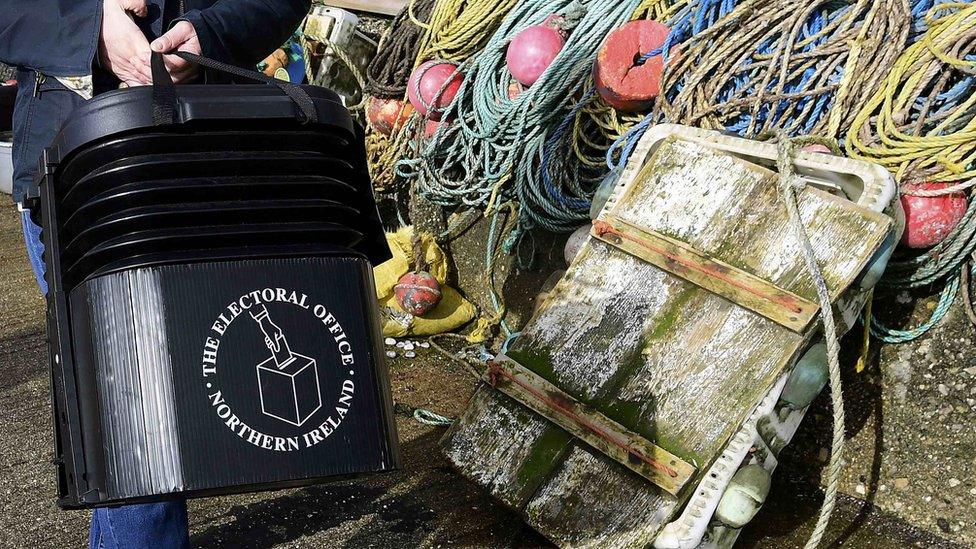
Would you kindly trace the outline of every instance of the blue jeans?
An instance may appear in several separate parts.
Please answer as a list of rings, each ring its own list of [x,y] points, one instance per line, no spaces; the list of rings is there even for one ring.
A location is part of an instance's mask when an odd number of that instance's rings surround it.
[[[98,508],[93,513],[89,541],[89,549],[170,548],[190,548],[187,530],[187,516],[185,503],[181,502],[157,503],[133,505],[111,508]]]
[[[34,72],[21,69],[18,73],[18,92],[14,116],[14,146],[13,153],[15,198],[19,199],[33,177],[42,149],[51,143],[57,131],[72,109],[82,102],[80,96],[62,86],[53,78],[48,78],[39,88],[39,93],[34,94]],[[145,504],[99,509],[94,512],[89,540],[91,549],[188,548],[189,544],[185,501]],[[30,263],[41,290],[46,294],[47,286],[44,279],[43,246],[40,236],[41,229],[30,220],[28,212],[23,212],[22,224]]]
[[[164,549],[189,548],[189,543],[186,504],[182,501],[148,504],[141,504],[110,508],[98,508],[93,513],[89,542],[90,549],[136,549],[141,548]],[[40,238],[41,228],[30,219],[29,212],[25,211],[22,214],[22,223],[29,259],[36,279],[43,293],[47,294],[47,285],[44,279],[45,268],[42,255],[44,247]]]

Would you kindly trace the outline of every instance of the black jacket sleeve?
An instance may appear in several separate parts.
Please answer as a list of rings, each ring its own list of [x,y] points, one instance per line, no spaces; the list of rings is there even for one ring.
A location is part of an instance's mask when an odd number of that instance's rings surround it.
[[[208,8],[187,11],[179,20],[186,20],[194,26],[199,38],[203,55],[221,61],[250,68],[280,46],[295,30],[310,8],[311,0],[219,0]]]
[[[0,0],[0,62],[10,65],[26,67],[53,76],[80,76],[90,74],[92,70],[92,62],[97,52],[102,6],[102,0]]]

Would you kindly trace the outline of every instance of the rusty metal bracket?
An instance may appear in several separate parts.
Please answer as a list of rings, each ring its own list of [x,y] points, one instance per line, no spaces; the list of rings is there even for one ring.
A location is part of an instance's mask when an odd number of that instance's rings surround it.
[[[547,381],[507,356],[500,355],[488,363],[483,379],[493,387],[543,416],[587,444],[653,483],[671,495],[677,495],[695,473],[696,467],[633,432],[601,413],[578,401]]]
[[[650,263],[661,269],[710,291],[798,333],[803,333],[819,310],[819,304],[795,294],[759,277],[697,251],[685,243],[658,233],[642,229],[608,214],[605,219],[595,221],[591,233],[594,237],[623,251]]]

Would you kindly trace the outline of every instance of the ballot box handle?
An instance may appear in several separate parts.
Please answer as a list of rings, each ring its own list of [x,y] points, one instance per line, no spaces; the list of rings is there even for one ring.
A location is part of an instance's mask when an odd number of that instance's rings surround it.
[[[173,54],[203,67],[233,75],[266,83],[276,86],[295,103],[298,108],[297,118],[301,123],[318,122],[318,116],[313,100],[301,86],[270,77],[257,71],[242,68],[188,52],[180,51]],[[153,83],[152,108],[154,125],[174,124],[176,108],[176,88],[167,70],[161,53],[153,52],[151,59],[151,70]]]

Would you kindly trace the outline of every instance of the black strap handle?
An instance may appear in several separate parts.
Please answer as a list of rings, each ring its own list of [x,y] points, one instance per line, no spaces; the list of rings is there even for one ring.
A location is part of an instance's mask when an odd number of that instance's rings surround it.
[[[306,91],[297,85],[270,77],[262,73],[242,68],[188,52],[179,51],[172,53],[185,60],[196,63],[203,67],[242,77],[275,85],[293,101],[299,109],[298,118],[302,123],[319,121],[313,101]],[[153,81],[152,108],[153,121],[155,125],[171,124],[175,121],[176,98],[175,86],[165,66],[163,54],[153,51],[151,58],[151,73]]]

